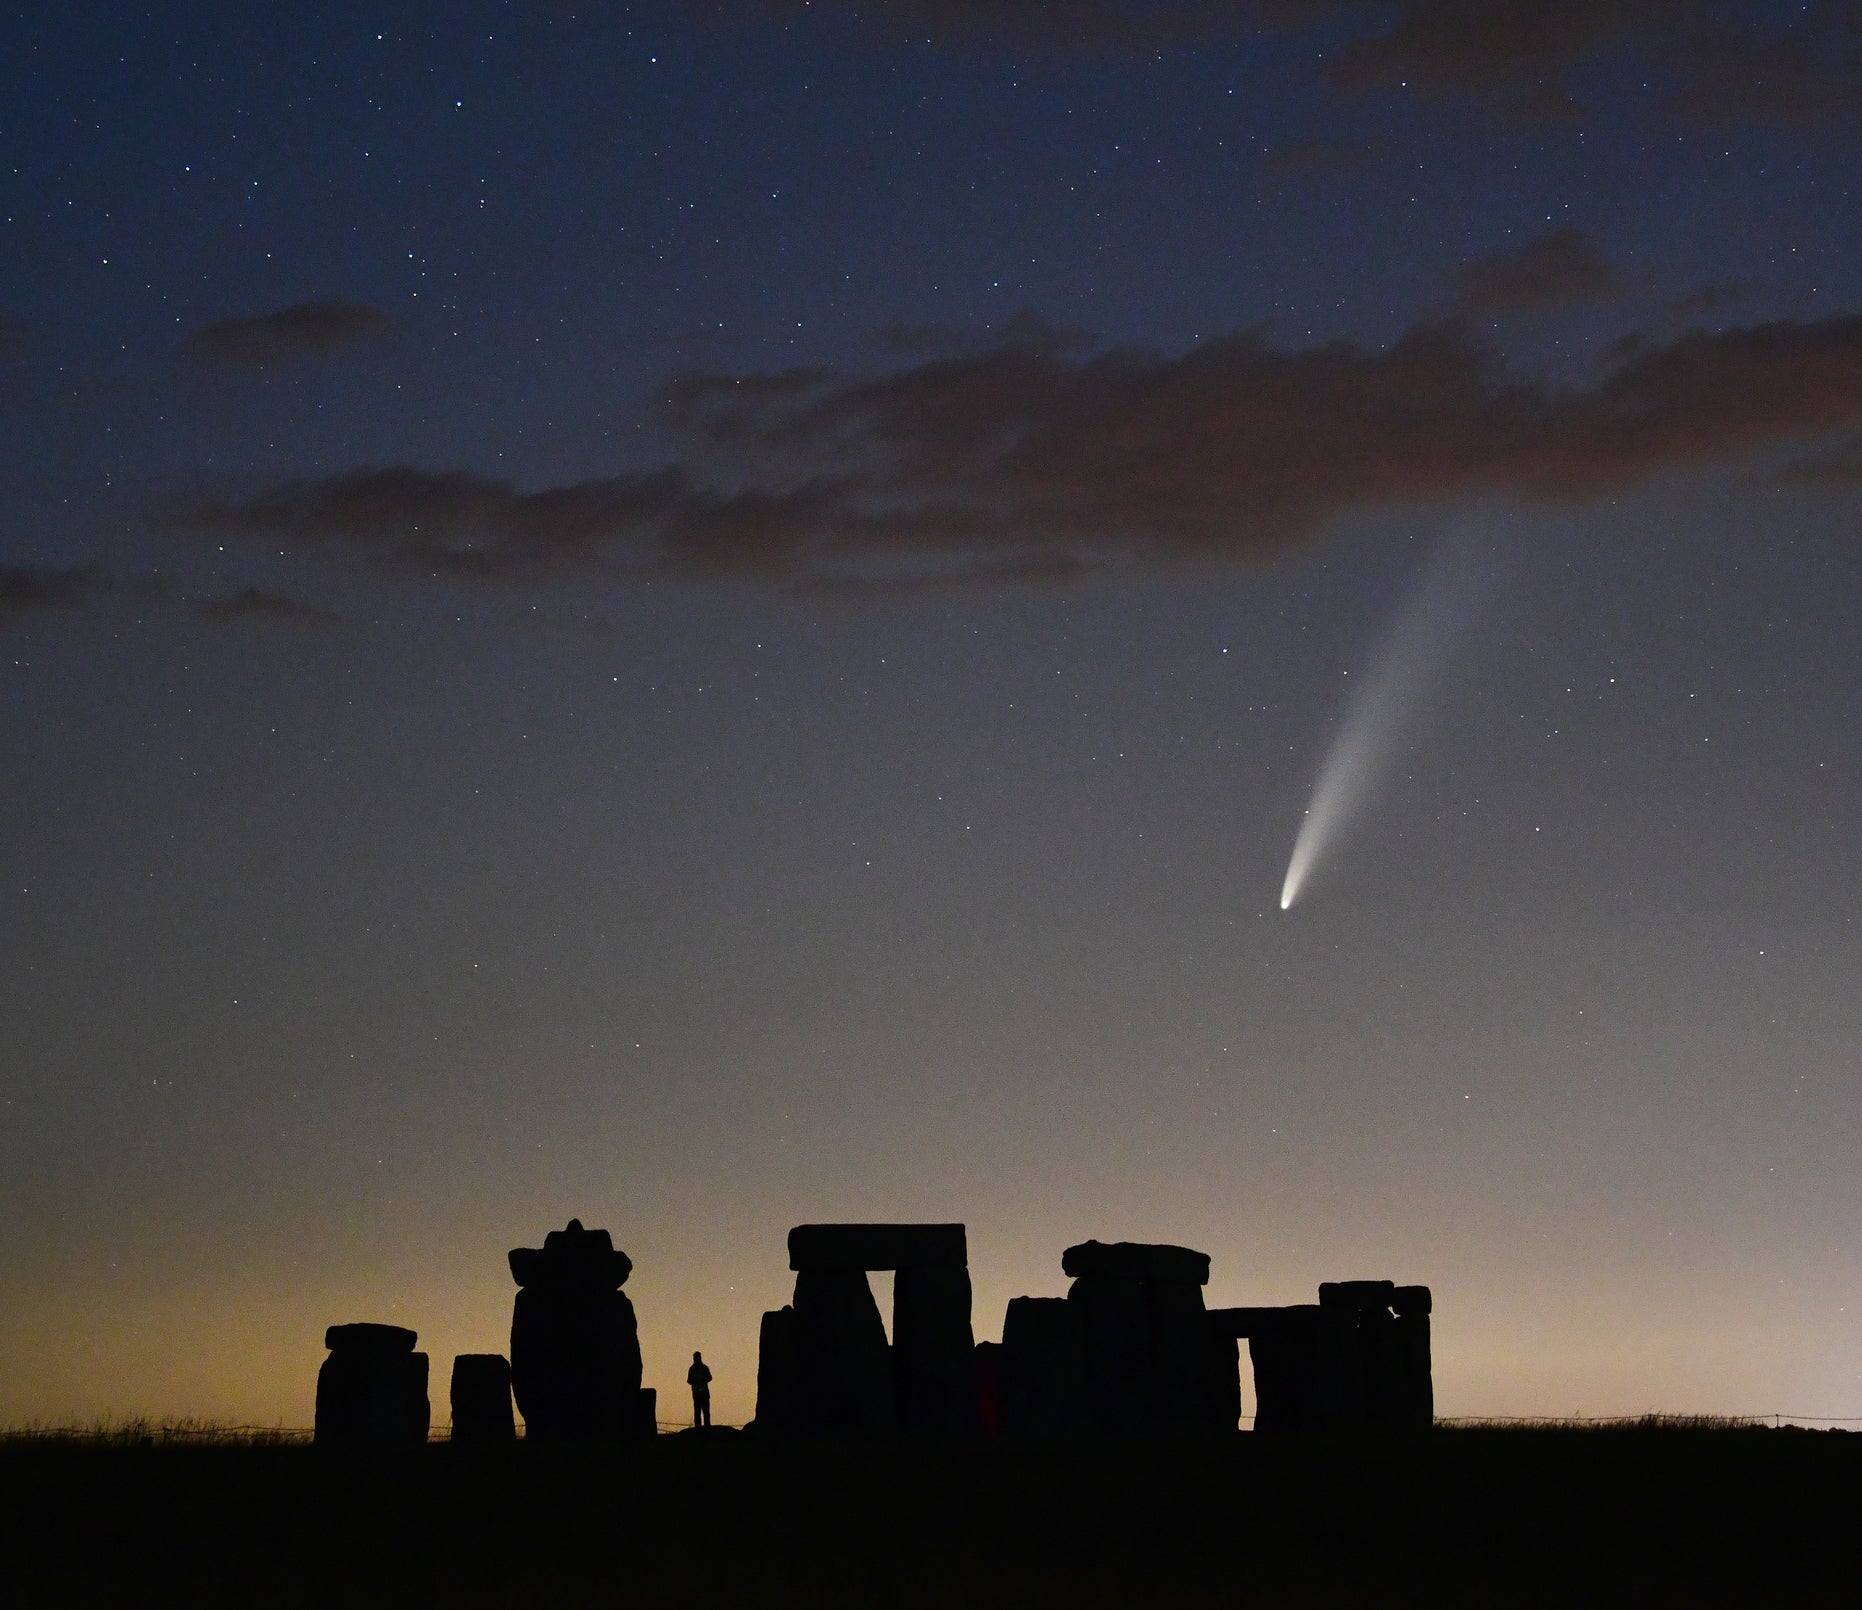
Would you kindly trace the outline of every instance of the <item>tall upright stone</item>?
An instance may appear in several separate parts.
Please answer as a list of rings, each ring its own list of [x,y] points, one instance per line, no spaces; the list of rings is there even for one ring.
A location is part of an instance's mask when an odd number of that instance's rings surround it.
[[[1398,1287],[1391,1302],[1396,1318],[1399,1365],[1404,1384],[1401,1394],[1400,1422],[1406,1430],[1428,1430],[1433,1426],[1435,1415],[1432,1380],[1431,1327],[1432,1296],[1427,1286]]]
[[[514,1249],[508,1258],[519,1289],[514,1306],[510,1356],[512,1388],[530,1440],[617,1440],[642,1435],[641,1359],[634,1308],[620,1288],[631,1272],[631,1260],[614,1246],[607,1230],[587,1230],[575,1219],[563,1230],[549,1232],[542,1249]]]
[[[1256,1399],[1255,1432],[1272,1435],[1317,1433],[1332,1429],[1337,1393],[1327,1385],[1333,1350],[1326,1345],[1326,1317],[1317,1303],[1258,1311],[1262,1316],[1248,1336]]]
[[[757,1427],[777,1434],[878,1436],[899,1430],[922,1436],[972,1435],[980,1427],[965,1229],[961,1224],[829,1224],[796,1226],[788,1236],[790,1264],[797,1277],[791,1306],[765,1314],[759,1341]],[[892,1340],[888,1338],[867,1277],[872,1270],[895,1271]]]
[[[971,1281],[966,1267],[905,1265],[895,1272],[892,1344],[895,1402],[899,1428],[909,1434],[937,1437],[971,1435],[979,1429],[974,1336],[971,1321]]]
[[[328,1327],[324,1340],[330,1354],[319,1370],[316,1398],[314,1438],[317,1444],[376,1449],[421,1445],[426,1441],[430,1424],[427,1354],[415,1351],[416,1333],[403,1327],[375,1324],[349,1324]]]
[[[806,1428],[806,1415],[803,1400],[799,1330],[793,1305],[785,1305],[782,1309],[764,1312],[760,1325],[756,1400],[754,1423],[759,1434],[792,1435]]]
[[[1013,1438],[1072,1438],[1083,1434],[1088,1424],[1086,1373],[1080,1307],[1065,1298],[1022,1297],[1010,1299],[1004,1320],[1000,1362],[999,1423],[1002,1436]]]
[[[807,1428],[820,1434],[870,1436],[892,1432],[896,1422],[890,1354],[885,1329],[864,1270],[838,1268],[798,1270],[794,1296],[803,1414]]]
[[[510,1365],[502,1355],[464,1354],[455,1356],[450,1385],[452,1424],[451,1439],[455,1444],[484,1445],[506,1444],[515,1440],[515,1421],[512,1402]]]

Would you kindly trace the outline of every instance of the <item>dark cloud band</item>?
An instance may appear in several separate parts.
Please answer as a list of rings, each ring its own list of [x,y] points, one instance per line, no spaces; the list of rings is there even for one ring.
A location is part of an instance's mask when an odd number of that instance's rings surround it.
[[[103,580],[95,571],[85,568],[54,568],[0,565],[0,619],[42,610],[75,609],[86,607],[102,588]]]
[[[198,330],[188,343],[190,354],[207,362],[235,367],[262,369],[329,354],[382,333],[389,322],[384,314],[369,306],[343,302],[306,302],[260,316],[216,321]]]
[[[965,578],[1023,579],[1257,559],[1297,545],[1348,513],[1489,494],[1569,504],[1633,486],[1667,470],[1724,463],[1755,449],[1862,425],[1862,316],[1697,333],[1643,348],[1589,386],[1563,387],[1515,372],[1456,326],[1421,326],[1383,350],[1342,343],[1290,351],[1241,333],[1175,355],[1011,344],[866,375],[821,368],[745,378],[694,377],[674,389],[663,415],[686,449],[669,468],[530,491],[475,474],[388,467],[288,483],[246,498],[195,498],[166,517],[197,530],[246,535],[435,576],[511,582],[582,570],[755,579],[802,588],[943,585]]]
[[[1325,82],[1348,94],[1389,91],[1491,101],[1528,114],[1564,116],[1577,99],[1577,83],[1589,69],[1615,64],[1656,76],[1658,97],[1671,111],[1710,121],[1753,119],[1795,122],[1856,112],[1862,105],[1862,5],[1855,0],[1826,0],[1787,22],[1765,18],[1738,0],[1146,0],[686,0],[698,16],[727,21],[751,13],[840,17],[880,39],[1007,51],[1105,52],[1305,34],[1315,42],[1313,60]]]

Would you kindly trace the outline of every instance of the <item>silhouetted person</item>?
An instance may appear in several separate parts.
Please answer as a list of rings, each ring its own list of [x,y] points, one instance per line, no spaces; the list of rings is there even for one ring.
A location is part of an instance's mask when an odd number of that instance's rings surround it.
[[[693,1399],[693,1426],[709,1428],[711,1423],[710,1398],[709,1386],[712,1379],[712,1373],[703,1361],[701,1352],[694,1350],[692,1363],[687,1376]]]

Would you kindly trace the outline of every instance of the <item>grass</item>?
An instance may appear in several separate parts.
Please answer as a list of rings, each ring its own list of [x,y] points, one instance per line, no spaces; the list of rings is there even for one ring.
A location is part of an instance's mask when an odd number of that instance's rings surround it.
[[[309,1429],[239,1425],[192,1417],[162,1417],[131,1415],[106,1417],[82,1424],[45,1424],[36,1422],[0,1429],[0,1446],[61,1444],[76,1447],[100,1448],[199,1447],[238,1448],[308,1444],[313,1436]]]
[[[335,1457],[287,1432],[136,1419],[78,1428],[32,1428],[0,1438],[0,1531],[14,1604],[368,1605],[576,1604],[990,1606],[1235,1605],[1849,1605],[1857,1596],[1849,1541],[1862,1493],[1862,1436],[1782,1433],[1712,1417],[1651,1417],[1602,1425],[1466,1426],[1432,1437],[1370,1441],[1237,1439],[1222,1445],[1109,1447],[773,1445],[745,1436],[676,1436],[634,1449],[571,1452],[521,1445],[487,1453],[440,1443],[380,1458]]]

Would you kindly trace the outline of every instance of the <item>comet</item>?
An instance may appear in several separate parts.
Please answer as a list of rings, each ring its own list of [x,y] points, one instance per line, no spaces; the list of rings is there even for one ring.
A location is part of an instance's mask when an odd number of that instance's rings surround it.
[[[1474,544],[1463,537],[1444,540],[1420,573],[1370,659],[1365,675],[1355,680],[1336,736],[1320,769],[1290,857],[1280,897],[1281,911],[1290,910],[1360,817],[1461,632],[1492,585],[1477,565]]]

